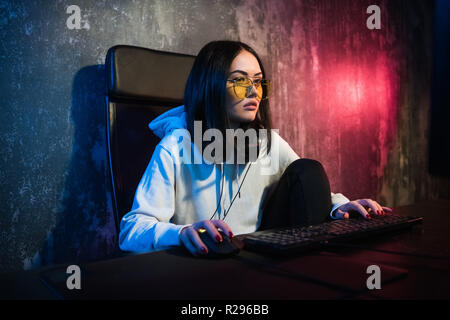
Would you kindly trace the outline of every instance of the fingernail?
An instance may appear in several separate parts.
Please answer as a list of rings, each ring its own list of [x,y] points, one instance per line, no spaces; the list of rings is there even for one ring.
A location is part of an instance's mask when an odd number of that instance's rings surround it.
[[[206,254],[207,253],[207,249],[204,247],[201,248],[202,253]]]
[[[229,236],[230,238],[234,236],[232,232],[231,231]]]
[[[216,237],[217,242],[222,242],[223,241],[221,237],[218,235]]]

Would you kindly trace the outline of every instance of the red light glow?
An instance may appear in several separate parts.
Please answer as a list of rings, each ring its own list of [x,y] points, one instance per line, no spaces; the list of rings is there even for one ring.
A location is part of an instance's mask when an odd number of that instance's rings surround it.
[[[324,84],[327,89],[324,93],[328,101],[326,101],[341,113],[348,115],[357,112],[366,112],[370,110],[376,111],[377,110],[389,109],[391,100],[389,87],[390,83],[386,67],[383,63],[371,65],[356,65],[348,63],[344,65],[332,67],[328,73]]]

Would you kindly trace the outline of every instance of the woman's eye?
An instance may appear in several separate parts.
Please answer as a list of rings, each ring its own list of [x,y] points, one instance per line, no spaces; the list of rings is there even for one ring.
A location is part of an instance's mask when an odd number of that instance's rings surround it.
[[[235,81],[236,85],[241,86],[248,86],[249,84],[249,83],[248,79],[244,78],[239,78],[235,79]]]

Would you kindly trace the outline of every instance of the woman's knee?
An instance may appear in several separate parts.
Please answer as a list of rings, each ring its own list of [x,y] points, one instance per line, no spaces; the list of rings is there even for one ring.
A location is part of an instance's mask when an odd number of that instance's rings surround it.
[[[307,171],[309,172],[314,171],[319,171],[324,172],[324,169],[322,165],[319,161],[313,159],[301,158],[294,161],[290,164],[286,170],[292,171],[300,173]]]

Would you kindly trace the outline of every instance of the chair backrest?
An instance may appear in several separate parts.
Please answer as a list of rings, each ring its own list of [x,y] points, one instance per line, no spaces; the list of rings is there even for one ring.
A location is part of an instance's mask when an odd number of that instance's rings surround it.
[[[117,233],[120,229],[120,220],[131,208],[137,186],[148,164],[154,150],[160,139],[152,133],[148,126],[149,122],[164,112],[176,106],[183,104],[183,100],[185,84],[194,61],[195,56],[152,50],[139,47],[120,45],[108,49],[105,65],[107,86],[106,106],[107,126],[107,150],[109,170],[111,179],[113,198],[113,206]]]

